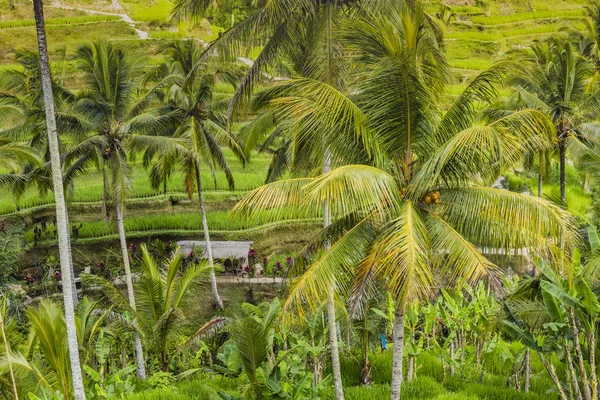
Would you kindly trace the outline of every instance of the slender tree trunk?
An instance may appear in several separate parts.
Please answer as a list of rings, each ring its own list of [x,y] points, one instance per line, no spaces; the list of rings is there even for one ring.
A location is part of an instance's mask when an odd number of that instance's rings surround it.
[[[339,358],[339,354],[336,319],[333,291],[329,291],[327,298],[327,310],[331,352],[332,365],[333,379],[336,397],[336,400],[344,400],[344,395],[341,374],[341,368]]]
[[[15,400],[19,400],[18,392],[11,360],[10,350],[6,336],[4,318],[3,311],[6,310],[8,311],[7,307],[3,307],[4,310],[0,310],[0,327],[2,335],[4,347],[5,348],[7,361],[8,366]],[[4,299],[4,305],[6,305],[6,301]]]
[[[71,278],[73,305],[74,309],[76,309],[78,304],[78,300],[76,283],[72,258],[72,252],[71,245],[69,245],[69,270]],[[67,218],[68,238],[69,244],[71,241],[71,234],[69,221],[68,216],[68,211],[65,218]]]
[[[591,331],[588,337],[588,348],[590,349],[589,353],[590,373],[590,381],[592,400],[598,400],[598,388],[595,357],[596,347],[595,331],[596,327],[593,322]]]
[[[121,359],[122,367],[123,369],[127,367],[127,358],[126,345],[124,341],[123,341],[121,345]]]
[[[455,340],[453,339],[450,343],[450,376],[453,377],[454,377],[455,373],[454,361],[455,345]]]
[[[571,380],[571,385],[573,389],[573,394],[574,392],[576,400],[582,400],[582,396],[576,374],[574,368],[571,352],[569,347],[568,340],[565,339],[565,353],[567,360],[567,365],[569,373],[569,376]]]
[[[562,205],[566,205],[566,174],[565,170],[566,164],[566,146],[565,139],[560,136],[558,140],[559,152],[559,158],[560,178],[559,176],[560,182],[560,196]]]
[[[337,326],[334,302],[334,297],[333,288],[330,288],[327,297],[327,314],[330,338],[331,355],[333,378],[336,400],[344,400],[344,396],[343,385],[341,375],[341,369],[339,356],[338,341]],[[322,172],[324,174],[331,172],[331,157],[328,149],[327,151],[326,149],[323,161]],[[327,228],[331,223],[331,215],[327,204],[324,204],[324,227]],[[330,243],[325,243],[326,250],[330,249]]]
[[[440,358],[442,366],[443,377],[443,381],[445,381],[447,377],[447,371],[445,359],[444,352],[442,351],[440,355]]]
[[[120,243],[124,266],[128,298],[129,304],[134,313],[133,323],[137,328],[137,320],[135,316],[136,309],[136,305],[131,270],[124,226],[123,207],[123,201],[119,198],[116,205],[117,221]],[[137,375],[139,379],[146,379],[145,363],[142,342],[139,334],[136,330],[134,333],[134,339],[137,367]]]
[[[391,391],[391,400],[399,400],[401,395],[401,386],[403,378],[403,361],[404,339],[404,304],[400,301],[398,301],[395,312],[394,329],[393,359]]]
[[[107,203],[108,199],[108,185],[106,173],[106,172],[103,164],[102,166],[103,185],[102,204],[102,210],[104,222],[107,229],[109,228],[108,207]]]
[[[372,382],[370,361],[369,360],[369,335],[367,313],[365,312],[363,324],[362,355],[363,361],[362,359],[361,378],[363,385],[370,385]],[[348,335],[347,344],[347,349],[351,348],[350,347],[350,335]]]
[[[569,312],[572,330],[573,330],[573,338],[577,357],[578,365],[579,366],[583,389],[583,393],[586,400],[591,400],[591,395],[588,377],[584,362],[583,354],[579,338],[579,332],[575,317],[574,309],[570,308]]]
[[[528,348],[526,349],[525,360],[525,369],[524,388],[524,392],[529,392],[530,387],[531,367],[531,359],[530,349]]]
[[[218,291],[216,278],[214,268],[214,261],[212,252],[210,236],[208,228],[204,199],[199,165],[199,161],[196,161],[196,177],[198,196],[199,201],[206,247],[206,253],[209,265],[211,287],[213,306],[217,309],[223,309],[224,305]]]
[[[69,237],[69,230],[64,192],[62,173],[54,106],[51,78],[48,57],[45,27],[42,0],[33,0],[34,13],[36,24],[40,62],[42,87],[46,118],[48,145],[50,154],[57,223],[57,231],[62,280],[62,284],[68,345],[74,396],[76,400],[82,400],[86,399],[83,383],[79,354],[78,342],[75,321],[71,267],[71,257]]]
[[[312,387],[315,388],[321,380],[321,374],[322,370],[321,365],[321,360],[318,354],[313,354],[312,357],[312,366],[313,376]],[[316,345],[314,339],[314,337],[311,337],[311,346],[315,347]]]
[[[410,355],[412,356],[409,356],[407,372],[407,381],[411,381],[413,379],[414,365],[414,356]]]
[[[482,383],[484,378],[485,368],[485,358],[483,358],[481,364],[481,371],[480,373],[479,382]]]
[[[539,357],[555,385],[559,394],[561,400],[568,400],[568,399],[564,390],[557,375],[553,365],[550,365],[546,360],[542,353],[538,353]]]

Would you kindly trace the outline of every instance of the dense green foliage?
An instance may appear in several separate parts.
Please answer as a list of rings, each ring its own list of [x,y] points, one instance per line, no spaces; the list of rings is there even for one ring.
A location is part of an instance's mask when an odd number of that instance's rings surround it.
[[[541,0],[496,2],[480,0],[461,5],[425,0],[179,0],[75,1],[45,6],[51,68],[45,70],[43,53],[32,49],[37,33],[26,1],[0,2],[0,62],[10,63],[0,68],[0,291],[0,392],[28,399],[217,399],[221,400],[302,399],[516,399],[598,400],[599,396],[600,236],[594,222],[599,221],[600,120],[600,2],[563,1],[551,8]],[[210,237],[254,240],[249,252],[216,260]],[[67,190],[69,228],[60,230],[52,211],[54,185],[62,180]],[[51,104],[60,139],[59,148],[50,146],[46,122]],[[205,240],[205,247],[183,251],[174,244],[181,237]],[[224,285],[236,283],[241,293],[221,298]],[[118,238],[120,252],[98,245]],[[56,295],[63,287],[65,312]]]

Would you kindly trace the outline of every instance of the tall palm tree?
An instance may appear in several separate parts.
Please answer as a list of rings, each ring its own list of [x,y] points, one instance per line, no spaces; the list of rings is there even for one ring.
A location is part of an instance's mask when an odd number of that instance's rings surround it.
[[[66,152],[65,159],[70,165],[70,172],[80,170],[91,164],[97,165],[104,177],[103,203],[106,207],[112,201],[116,211],[116,219],[125,274],[128,297],[131,308],[135,311],[135,298],[127,244],[124,226],[124,213],[125,201],[130,186],[131,170],[127,156],[127,146],[131,136],[139,132],[153,132],[173,123],[173,116],[166,110],[153,104],[153,93],[148,93],[140,98],[135,97],[137,84],[133,62],[120,50],[105,41],[79,47],[78,54],[79,65],[90,88],[79,95],[74,108],[91,122],[90,135],[76,146]],[[137,361],[138,375],[142,380],[146,377],[144,357],[141,339],[136,331],[134,335]]]
[[[573,240],[573,228],[566,212],[542,199],[476,185],[495,178],[500,171],[521,159],[522,152],[538,148],[550,126],[544,115],[534,110],[524,110],[493,121],[477,121],[477,103],[492,101],[496,96],[494,86],[506,73],[508,65],[500,64],[476,77],[446,112],[442,112],[440,98],[448,77],[448,68],[421,4],[389,7],[384,14],[356,18],[344,37],[355,51],[362,68],[357,77],[358,104],[352,117],[355,124],[342,123],[351,126],[364,126],[355,122],[365,121],[380,142],[386,157],[374,166],[352,165],[339,167],[317,178],[292,179],[269,184],[252,192],[236,206],[236,211],[245,214],[267,209],[277,216],[292,207],[307,211],[327,203],[334,223],[315,239],[319,242],[331,241],[331,248],[319,254],[303,275],[292,284],[286,307],[296,304],[315,309],[325,301],[328,288],[333,287],[339,295],[349,294],[353,300],[366,296],[374,281],[383,279],[396,300],[392,399],[399,399],[402,374],[404,308],[409,301],[432,294],[434,273],[442,273],[459,282],[493,276],[496,268],[477,248],[512,249],[526,247],[537,248]],[[276,101],[291,118],[300,119],[309,114],[320,123],[334,126],[341,115],[351,115],[340,110],[352,101],[330,92],[328,98],[319,98],[318,83],[301,79],[281,84],[291,94]]]
[[[281,66],[292,66],[284,72],[322,81],[336,89],[343,89],[342,59],[344,55],[338,39],[334,33],[336,27],[347,15],[357,11],[359,2],[351,0],[303,0],[299,1],[277,0],[265,2],[258,11],[230,29],[211,45],[205,56],[216,54],[227,56],[240,55],[244,50],[258,46],[262,49],[238,88],[230,104],[229,115],[239,109],[250,96],[254,85],[270,73],[281,73],[286,69]],[[266,180],[271,181],[280,176],[287,166],[293,166],[296,172],[319,167],[323,172],[328,172],[332,162],[339,161],[331,154],[332,149],[316,138],[320,132],[314,131],[312,137],[305,131],[295,135],[284,128],[285,121],[280,121],[268,111],[263,114],[242,133],[246,140],[246,154],[257,142],[257,137],[266,137],[266,144],[280,139]],[[337,400],[344,399],[337,351],[337,339],[333,298],[328,301],[334,383]],[[219,0],[179,0],[174,7],[174,17],[201,17],[209,6],[218,6]],[[344,153],[344,159],[347,163],[352,155],[363,155],[359,152],[352,152],[349,145]],[[328,225],[331,221],[325,209],[324,224]],[[371,5],[377,1],[366,1],[363,5]],[[271,131],[267,136],[265,128]],[[297,132],[296,127],[290,129]]]
[[[526,107],[537,109],[547,114],[554,124],[554,146],[558,154],[560,175],[559,179],[561,204],[566,204],[566,163],[569,138],[589,135],[590,126],[586,122],[595,117],[600,109],[600,86],[589,84],[595,73],[595,68],[590,59],[580,52],[577,45],[570,38],[555,37],[545,41],[535,41],[525,53],[523,62],[515,68],[514,75],[511,81],[517,88],[518,102],[514,105],[518,108]]]
[[[170,56],[168,62],[161,65],[147,77],[158,82],[149,92],[160,94],[172,114],[177,115],[177,124],[161,131],[164,136],[148,136],[137,135],[134,139],[134,149],[146,152],[144,158],[148,164],[157,155],[157,160],[151,172],[151,182],[157,188],[164,176],[169,176],[172,170],[179,166],[184,176],[186,190],[190,198],[197,191],[209,267],[213,270],[214,261],[207,221],[201,175],[201,166],[209,168],[216,183],[216,169],[224,172],[230,188],[234,188],[234,177],[220,146],[228,146],[240,160],[245,161],[242,150],[236,139],[228,129],[224,112],[227,102],[215,99],[215,86],[219,81],[235,85],[236,79],[232,74],[218,70],[214,71],[207,65],[197,66],[203,51],[195,41],[189,40],[170,44],[161,50]],[[211,286],[213,303],[216,308],[223,309],[223,303],[218,291],[214,270],[211,274]]]
[[[33,4],[37,35],[41,74],[42,87],[45,110],[47,130],[47,137],[52,169],[52,178],[55,198],[60,265],[61,263],[63,298],[65,311],[66,331],[74,395],[76,400],[82,400],[86,398],[83,385],[74,312],[74,301],[73,284],[71,252],[70,248],[68,218],[64,193],[58,138],[55,116],[53,92],[49,63],[42,0],[34,0]]]

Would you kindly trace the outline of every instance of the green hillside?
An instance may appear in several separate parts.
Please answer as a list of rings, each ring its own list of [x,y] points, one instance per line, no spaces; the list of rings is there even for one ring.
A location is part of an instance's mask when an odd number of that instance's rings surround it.
[[[474,75],[487,68],[506,52],[566,28],[583,29],[582,18],[585,14],[585,0],[569,0],[554,2],[527,0],[483,1],[465,0],[427,1],[427,11],[438,18],[444,26],[447,58],[454,72],[454,84],[448,87],[448,96],[456,96]],[[178,23],[169,19],[172,6],[170,0],[124,1],[63,0],[46,6],[46,20],[51,56],[66,85],[77,90],[77,79],[72,79],[76,69],[70,61],[78,45],[100,39],[112,41],[126,48],[131,56],[155,63],[161,60],[154,52],[162,42],[181,37],[192,37],[209,42],[222,30],[205,19],[196,24]],[[24,0],[3,0],[0,4],[0,68],[14,68],[14,50],[24,47],[35,48],[36,40],[31,3]],[[102,201],[102,176],[91,171],[76,180],[69,197],[73,205],[73,223],[86,223],[86,228],[81,233],[81,238],[95,240],[114,237],[114,232],[106,232],[100,213],[87,213]],[[215,193],[208,201],[223,214],[233,203],[226,198],[238,198],[248,190],[256,188],[264,181],[271,157],[265,154],[255,156],[245,168],[231,154],[227,157],[232,164],[237,187],[231,192],[227,186],[224,175],[217,173],[216,186],[207,171],[204,178],[208,183],[206,189]],[[28,241],[33,242],[31,230],[37,221],[53,209],[52,194],[40,195],[33,187],[16,199],[9,193],[0,193],[0,220],[25,222]],[[131,203],[142,200],[159,202],[171,198],[186,199],[182,177],[177,174],[171,177],[165,191],[153,190],[149,185],[148,172],[139,164],[136,168]],[[176,223],[171,218],[162,224],[160,218],[142,228],[134,222],[126,226],[131,234],[147,236],[163,231],[173,231]],[[569,200],[570,207],[577,213],[584,214],[589,202],[585,194],[573,193]],[[208,223],[215,231],[238,230],[242,227],[235,223],[227,230],[226,216],[215,215]],[[194,222],[176,229],[184,234],[186,230],[197,233],[200,229],[199,220],[193,217]],[[143,216],[145,212],[132,206],[130,212],[132,219]],[[548,195],[555,195],[557,188],[550,185],[545,188]],[[158,206],[153,215],[170,212],[162,206]],[[191,213],[193,208],[183,208],[180,212]],[[232,90],[222,87],[224,96]]]

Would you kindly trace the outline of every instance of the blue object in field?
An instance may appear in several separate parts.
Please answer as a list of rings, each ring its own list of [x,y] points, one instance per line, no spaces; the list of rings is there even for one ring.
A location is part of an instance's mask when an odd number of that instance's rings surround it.
[[[384,334],[382,334],[380,335],[381,341],[381,349],[382,351],[387,350],[387,343],[386,338]]]

